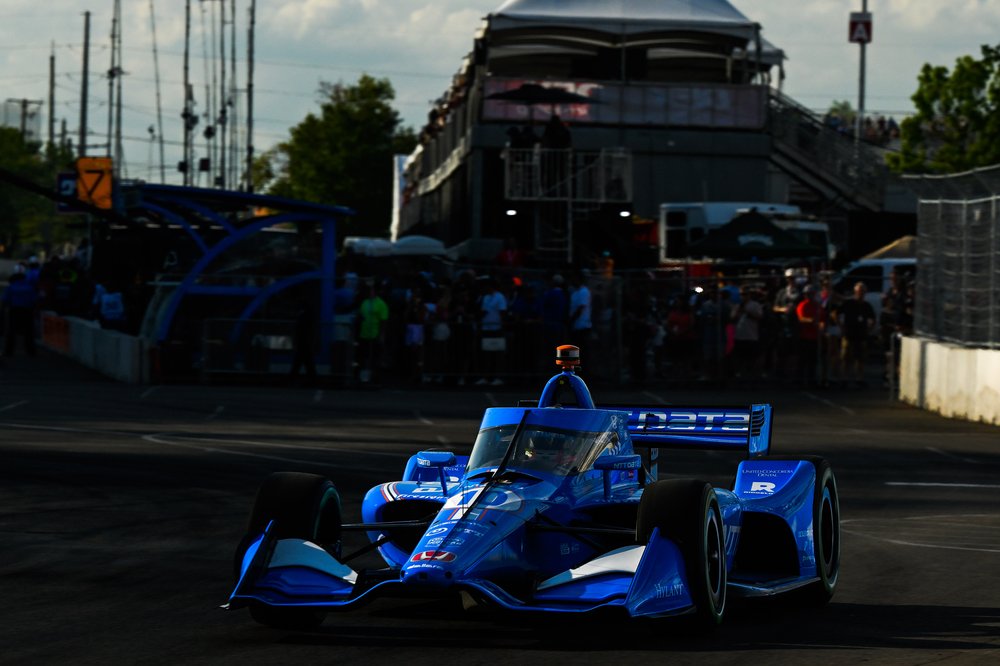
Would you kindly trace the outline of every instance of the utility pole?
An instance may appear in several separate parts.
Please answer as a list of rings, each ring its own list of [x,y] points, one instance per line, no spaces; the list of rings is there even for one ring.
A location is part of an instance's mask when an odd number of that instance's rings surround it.
[[[229,161],[230,169],[228,180],[231,188],[238,188],[239,182],[238,166],[239,162],[238,118],[237,85],[237,69],[236,56],[237,48],[236,39],[237,31],[236,8],[236,0],[231,0],[230,18],[231,22],[230,45],[230,88],[232,92],[230,98],[230,104],[232,108],[230,141],[230,150],[231,156]]]
[[[55,144],[55,62],[54,42],[51,48],[49,63],[49,94],[48,103],[49,107],[48,122],[48,150],[50,155],[54,154]]]
[[[862,176],[862,158],[861,143],[864,126],[865,100],[866,47],[872,38],[872,17],[868,10],[868,0],[862,0],[862,12],[850,12],[849,23],[849,42],[858,43],[860,48],[858,96],[858,107],[855,120],[854,135],[854,178],[860,180]]]
[[[156,28],[154,0],[149,0],[151,31],[153,46],[156,95],[157,123],[157,132],[159,144],[159,153],[161,184],[166,184],[164,148],[162,109],[160,82],[160,73],[158,61],[158,50],[156,36]]]
[[[118,14],[116,10],[113,13],[111,33],[111,46],[110,65],[108,71],[108,107],[107,134],[106,155],[110,157],[113,153],[114,121],[114,116],[115,102],[114,104],[116,69],[116,33],[118,25]],[[117,169],[117,163],[113,166]]]
[[[220,4],[220,93],[221,97],[219,121],[220,153],[219,173],[215,183],[222,189],[226,189],[226,134],[228,98],[226,86],[225,30],[226,22],[225,0],[221,0]]]
[[[84,14],[85,19],[82,74],[80,120],[78,146],[78,156],[85,156],[87,152],[87,126],[88,120],[87,116],[88,106],[88,85],[89,63],[90,31],[90,12],[86,11]]]
[[[254,147],[253,142],[253,106],[254,42],[255,16],[255,0],[251,0],[249,11],[248,40],[248,64],[247,87],[247,115],[246,128],[247,134],[246,163],[247,192],[254,193],[253,170]]]
[[[191,12],[190,0],[186,0],[185,7],[185,34],[183,66],[184,108],[182,113],[183,129],[183,157],[182,166],[183,183],[185,187],[190,185],[191,159],[191,132],[192,128],[190,115],[191,111],[191,92],[189,80],[189,75]]]
[[[861,130],[864,122],[865,112],[865,49],[868,45],[868,41],[862,41],[859,45],[861,48],[861,57],[858,66],[858,115],[856,122],[855,132],[854,136],[860,140],[861,136]],[[868,14],[868,0],[861,0],[861,14]]]
[[[41,100],[31,100],[24,98],[20,99],[12,98],[7,98],[8,105],[14,104],[19,105],[20,111],[19,130],[23,141],[28,142],[33,139],[36,139],[34,130],[28,126],[28,119],[40,112],[44,102]],[[30,107],[38,107],[33,111]]]
[[[115,138],[114,173],[116,177],[120,177],[125,168],[122,138],[122,91],[124,71],[122,65],[123,50],[122,43],[121,0],[115,0],[115,11],[118,21],[115,50],[117,75],[116,79]]]

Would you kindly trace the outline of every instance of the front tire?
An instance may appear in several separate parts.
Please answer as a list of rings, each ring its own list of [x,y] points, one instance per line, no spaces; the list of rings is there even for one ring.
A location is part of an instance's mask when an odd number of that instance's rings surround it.
[[[816,469],[816,488],[813,507],[813,532],[814,554],[819,581],[807,589],[810,602],[820,605],[828,603],[834,595],[839,577],[841,541],[839,499],[835,477],[831,467],[825,459],[817,458],[812,461]]]
[[[276,539],[298,538],[317,544],[335,556],[339,556],[342,524],[340,498],[332,482],[321,476],[302,473],[283,472],[270,475],[260,487],[248,522],[247,535],[236,551],[237,574],[249,541],[259,535],[273,521],[272,531]],[[250,607],[251,616],[259,623],[281,629],[314,629],[322,623],[326,613],[300,608],[283,608],[254,602]]]
[[[713,627],[721,623],[725,612],[727,577],[724,531],[718,499],[711,485],[703,481],[678,479],[658,481],[646,487],[641,498],[637,518],[637,538],[640,543],[647,543],[654,529],[658,528],[661,534],[677,544],[681,551],[687,575],[689,589],[694,603],[697,623],[704,627]]]
[[[803,598],[808,603],[816,605],[825,605],[832,599],[838,582],[841,557],[841,542],[839,497],[835,476],[829,463],[826,459],[816,456],[793,457],[789,456],[773,456],[765,459],[776,460],[792,460],[810,462],[814,467],[816,474],[812,516],[813,553],[819,580],[803,589]]]

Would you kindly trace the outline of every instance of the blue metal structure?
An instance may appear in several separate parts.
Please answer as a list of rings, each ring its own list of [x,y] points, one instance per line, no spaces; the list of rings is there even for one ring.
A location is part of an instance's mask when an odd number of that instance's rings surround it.
[[[194,295],[228,297],[248,300],[236,324],[236,329],[268,300],[288,288],[313,280],[320,281],[319,313],[322,322],[332,317],[335,304],[336,231],[338,220],[356,213],[347,207],[321,205],[279,197],[230,191],[140,183],[133,183],[124,187],[130,218],[143,215],[179,226],[191,237],[200,251],[200,255],[173,293],[158,323],[155,334],[156,341],[162,343],[169,339],[176,316],[186,297]],[[246,241],[262,231],[286,223],[292,223],[319,226],[321,237],[320,266],[283,278],[267,286],[204,284],[200,283],[211,267],[237,244]],[[322,327],[322,349],[329,349],[330,328]]]

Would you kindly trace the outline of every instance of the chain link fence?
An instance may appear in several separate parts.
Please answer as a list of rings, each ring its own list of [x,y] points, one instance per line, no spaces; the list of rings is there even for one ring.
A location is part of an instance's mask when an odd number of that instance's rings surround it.
[[[492,270],[492,279],[507,286],[508,309],[501,329],[484,331],[478,321],[478,305],[461,315],[453,300],[450,313],[444,320],[430,313],[415,335],[402,300],[387,287],[382,294],[389,305],[389,317],[376,341],[361,339],[357,307],[306,335],[293,319],[246,320],[212,318],[203,321],[198,368],[204,381],[224,381],[238,376],[270,381],[293,374],[297,348],[304,346],[315,363],[317,379],[347,385],[443,384],[448,385],[516,384],[533,386],[555,372],[554,347],[566,343],[580,345],[587,379],[608,384],[688,384],[694,382],[823,382],[847,379],[839,363],[839,340],[820,338],[807,355],[794,329],[772,311],[775,295],[785,282],[782,270],[772,267],[738,270],[724,277],[709,269],[698,275],[682,269],[624,273],[609,277],[592,274],[585,280],[591,295],[591,329],[581,334],[568,326],[566,305],[557,327],[545,315],[545,295],[558,278],[550,271],[523,269]],[[761,303],[762,316],[752,345],[735,339],[740,293]],[[817,279],[802,272],[802,281]],[[307,368],[302,366],[297,374],[304,378]],[[297,343],[295,335],[305,336],[304,343]]]
[[[906,179],[918,192],[920,199],[918,211],[918,269],[916,282],[915,331],[920,336],[976,347],[1000,348],[1000,165],[950,176],[911,176]]]

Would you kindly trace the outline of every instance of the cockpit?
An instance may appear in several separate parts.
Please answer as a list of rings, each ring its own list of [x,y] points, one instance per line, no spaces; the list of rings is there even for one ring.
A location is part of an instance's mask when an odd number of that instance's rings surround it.
[[[548,410],[535,410],[525,419],[505,467],[528,472],[540,472],[565,476],[589,470],[600,455],[606,453],[613,455],[620,452],[621,440],[618,430],[619,415],[609,412],[586,412],[572,410],[574,419],[565,418],[571,414],[564,412],[555,415]],[[500,466],[510,447],[512,439],[518,431],[518,423],[490,423],[506,419],[490,419],[488,415],[478,436],[471,455],[468,470],[474,470]],[[519,412],[523,410],[487,410],[490,411]]]

